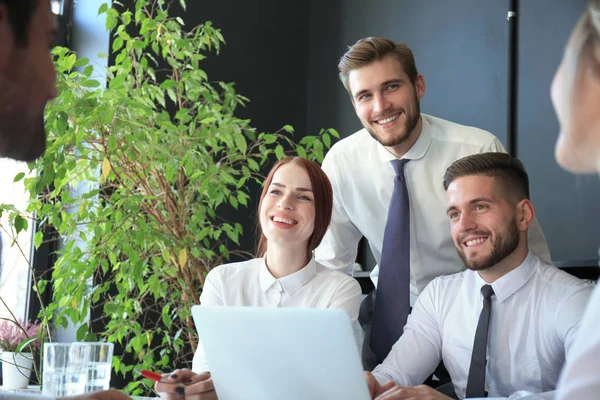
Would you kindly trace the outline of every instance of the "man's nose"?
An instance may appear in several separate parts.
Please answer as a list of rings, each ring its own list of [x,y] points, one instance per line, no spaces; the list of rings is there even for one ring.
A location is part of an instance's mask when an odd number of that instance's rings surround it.
[[[459,224],[458,229],[459,227],[459,232],[463,233],[477,228],[477,224],[474,217],[469,213],[462,213],[460,217]]]
[[[388,100],[385,95],[381,94],[379,94],[374,96],[374,111],[377,112],[382,112],[390,108],[391,103]]]

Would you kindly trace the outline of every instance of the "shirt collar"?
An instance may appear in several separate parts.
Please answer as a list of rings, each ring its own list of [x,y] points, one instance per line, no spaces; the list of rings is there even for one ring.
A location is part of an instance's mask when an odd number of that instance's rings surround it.
[[[402,158],[405,159],[416,160],[424,157],[431,143],[432,135],[432,128],[428,120],[421,115],[422,129],[418,139]],[[382,162],[388,162],[397,158],[396,156],[391,153],[381,144],[377,141],[377,150]]]
[[[279,289],[283,289],[290,296],[291,296],[309,281],[316,274],[316,262],[313,256],[307,265],[300,270],[284,277],[278,279],[273,276],[268,269],[265,262],[265,258],[263,256],[259,275],[259,279],[262,291],[265,292],[275,285]]]
[[[523,263],[513,270],[499,278],[491,284],[498,302],[502,302],[510,297],[520,289],[528,282],[535,272],[535,266],[537,259],[530,251],[523,262]],[[476,272],[476,280],[478,289],[478,293],[480,293],[481,287],[487,284]]]

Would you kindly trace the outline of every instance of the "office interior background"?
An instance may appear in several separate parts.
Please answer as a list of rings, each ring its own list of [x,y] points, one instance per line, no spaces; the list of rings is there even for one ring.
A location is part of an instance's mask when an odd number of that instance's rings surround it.
[[[405,43],[413,50],[419,72],[424,75],[427,89],[421,103],[421,112],[492,132],[507,146],[509,39],[508,13],[511,0],[478,1],[474,0],[422,0],[417,2],[406,0],[341,0],[280,2],[276,0],[226,1],[218,2],[197,1],[189,4],[185,20],[194,23],[209,19],[222,30],[227,42],[220,55],[209,59],[206,68],[210,76],[236,82],[239,92],[249,97],[252,102],[240,114],[251,119],[259,131],[273,131],[285,124],[293,124],[298,134],[313,134],[321,128],[333,127],[345,138],[361,128],[347,93],[337,78],[337,62],[349,45],[366,36],[381,36]],[[561,169],[554,160],[554,143],[560,129],[549,96],[550,85],[570,32],[587,4],[586,0],[527,0],[518,2],[517,43],[516,155],[524,162],[530,177],[532,198],[555,263],[561,267],[596,267],[600,234],[600,187],[597,176],[575,177]],[[362,243],[359,261],[367,270],[375,264],[367,245]],[[245,244],[250,249],[254,245],[251,221],[246,230]]]
[[[295,128],[297,140],[302,134],[315,134],[322,128],[336,128],[344,138],[361,128],[347,93],[337,78],[337,61],[349,46],[364,36],[379,36],[405,43],[413,50],[419,72],[425,76],[427,91],[421,102],[421,112],[490,131],[506,145],[508,140],[509,32],[507,17],[510,0],[479,1],[475,0],[370,0],[303,0],[291,1],[269,0],[189,0],[185,12],[174,2],[170,14],[182,16],[189,27],[208,20],[223,32],[226,42],[219,55],[208,56],[204,67],[210,79],[236,83],[237,92],[251,99],[250,103],[238,112],[238,117],[251,119],[258,132],[273,132],[287,124]],[[556,265],[560,267],[592,269],[596,266],[600,241],[600,186],[597,176],[575,177],[561,169],[554,160],[554,145],[559,128],[550,100],[550,84],[569,34],[587,4],[587,0],[524,0],[518,2],[516,137],[516,154],[525,164],[530,176],[532,199]],[[94,59],[101,65],[107,59],[96,59],[97,53],[109,50],[111,38],[97,12],[102,0],[64,0],[63,8],[69,9],[68,19],[62,21],[63,41],[80,55]],[[231,211],[224,217],[243,224],[244,231],[240,246],[249,251],[255,247],[255,211],[261,188],[256,185],[249,207]],[[4,252],[0,295],[5,295],[23,275],[11,274]],[[358,261],[366,271],[375,265],[367,244],[362,242]],[[2,185],[9,185],[12,179],[4,179]],[[122,2],[130,8],[132,1]]]

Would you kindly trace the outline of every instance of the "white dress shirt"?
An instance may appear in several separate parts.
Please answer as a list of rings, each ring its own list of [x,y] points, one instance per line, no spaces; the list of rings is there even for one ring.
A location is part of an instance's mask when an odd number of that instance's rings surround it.
[[[508,396],[518,390],[527,390],[534,393],[546,392],[554,389],[558,380],[560,371],[576,336],[584,309],[593,288],[592,283],[574,277],[552,266],[542,262],[530,252],[523,264],[492,283],[493,291],[488,341],[488,356],[485,387],[491,397]],[[437,278],[430,283],[419,297],[409,317],[403,334],[393,347],[387,358],[372,372],[380,383],[392,380],[401,385],[419,385],[431,374],[442,359],[452,379],[456,394],[463,399],[465,395],[475,333],[483,303],[481,288],[486,283],[477,272],[466,270],[460,273]]]
[[[569,400],[573,399],[582,400],[600,399],[600,289],[600,285],[597,285],[586,309],[577,338],[573,346],[572,351],[568,354],[566,364],[561,374],[557,389],[556,400]]]
[[[412,160],[405,165],[405,173],[410,205],[410,222],[411,304],[428,283],[437,276],[455,273],[464,269],[463,263],[457,255],[450,233],[450,224],[446,212],[445,192],[442,182],[446,169],[457,159],[473,154],[487,152],[506,152],[497,138],[488,132],[422,114],[422,130],[419,138],[403,158]],[[385,226],[393,188],[394,172],[389,161],[396,158],[363,129],[333,145],[323,161],[323,168],[332,182],[334,197],[334,206],[331,224],[315,254],[317,261],[332,269],[344,269],[355,262],[358,242],[364,235],[368,241],[376,262],[380,263]],[[529,230],[529,242],[531,251],[546,262],[550,262],[550,253],[539,225],[536,220]],[[378,266],[370,274],[375,284],[378,274]]]
[[[338,271],[334,271],[317,263],[313,257],[307,265],[300,270],[290,275],[277,279],[269,271],[262,257],[247,261],[222,265],[211,270],[206,278],[200,300],[202,306],[256,306],[265,307],[336,308],[345,310],[356,327],[362,292],[360,286],[356,280]],[[197,372],[208,371],[208,366],[200,342],[193,359],[192,371]]]

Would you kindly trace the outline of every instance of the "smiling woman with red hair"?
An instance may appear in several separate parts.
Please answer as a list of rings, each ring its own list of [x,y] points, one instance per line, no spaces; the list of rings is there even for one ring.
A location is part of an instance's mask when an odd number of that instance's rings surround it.
[[[207,275],[201,297],[201,305],[206,306],[247,306],[337,308],[345,310],[355,325],[362,295],[360,287],[356,280],[342,273],[325,267],[315,261],[313,251],[320,243],[331,221],[333,196],[330,181],[317,163],[298,157],[288,157],[277,162],[266,178],[258,208],[258,224],[260,235],[256,258],[248,261],[227,264],[216,267]],[[187,382],[185,387],[162,383],[156,385],[156,391],[178,393],[185,390],[185,395],[199,395],[203,399],[217,398],[201,345],[199,345],[193,360],[193,370],[178,370],[164,376],[171,382]]]

